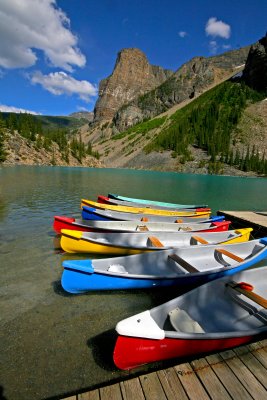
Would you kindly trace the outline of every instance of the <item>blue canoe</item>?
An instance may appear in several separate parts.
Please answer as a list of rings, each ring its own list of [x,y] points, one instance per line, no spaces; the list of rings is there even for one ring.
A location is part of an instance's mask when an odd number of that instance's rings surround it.
[[[191,217],[169,216],[153,215],[133,213],[121,212],[117,211],[105,210],[98,209],[86,206],[82,206],[82,218],[86,220],[91,220],[108,221],[112,220],[129,221],[135,220],[136,221],[157,222],[188,223],[198,223],[208,222],[221,221],[225,218],[222,216],[215,216],[210,218],[202,217]]]
[[[179,285],[198,285],[245,269],[252,266],[267,257],[267,238],[263,238],[241,243],[224,245],[210,245],[191,247],[186,247],[121,257],[87,260],[69,260],[63,262],[63,272],[61,282],[63,289],[71,293],[80,293],[98,290],[133,289],[138,289]]]
[[[184,204],[180,204],[165,202],[158,201],[145,199],[134,198],[126,197],[115,194],[113,194],[109,193],[108,196],[109,198],[122,201],[129,202],[137,203],[145,205],[151,205],[164,207],[177,208],[187,209],[202,208],[207,207],[207,205],[200,205]]]

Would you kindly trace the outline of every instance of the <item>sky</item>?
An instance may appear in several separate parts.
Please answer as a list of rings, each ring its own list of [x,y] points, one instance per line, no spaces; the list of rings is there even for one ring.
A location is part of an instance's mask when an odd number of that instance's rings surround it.
[[[64,116],[79,111],[93,111],[98,95],[98,86],[100,81],[112,73],[118,52],[124,48],[138,48],[145,53],[150,64],[156,65],[175,71],[184,63],[196,56],[208,57],[255,43],[267,33],[267,0],[99,0],[0,0],[0,111],[17,112],[29,112],[35,114]]]

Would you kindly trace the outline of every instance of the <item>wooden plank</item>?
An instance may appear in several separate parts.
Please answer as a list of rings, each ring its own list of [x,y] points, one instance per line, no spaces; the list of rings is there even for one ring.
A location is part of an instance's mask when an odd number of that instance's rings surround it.
[[[156,373],[155,372],[149,374],[143,375],[139,377],[140,381],[146,400],[166,400],[167,398],[162,387],[159,379]]]
[[[96,390],[94,390],[84,393],[78,395],[78,400],[100,400],[100,396],[99,391],[97,388]]]
[[[237,377],[242,384],[250,394],[255,400],[260,400],[266,397],[266,390],[261,384],[255,377],[254,375],[243,362],[240,358],[236,356],[235,351],[229,350],[224,352],[220,353],[222,357],[225,361],[229,367]]]
[[[216,250],[215,248],[215,251],[221,254],[225,255],[230,258],[234,259],[235,261],[242,262],[244,261],[244,259],[227,250],[223,249],[221,249],[217,248]]]
[[[170,258],[179,264],[185,269],[189,272],[192,273],[199,272],[199,270],[197,269],[182,258],[175,253],[172,254],[168,256]]]
[[[154,236],[150,236],[149,238],[148,236],[149,241],[150,241],[152,246],[157,247],[164,247],[164,246],[158,238]]]
[[[121,388],[122,396],[124,400],[145,400],[145,399],[142,388],[140,382],[138,378],[134,378],[126,381],[121,382],[120,384]]]
[[[107,386],[99,389],[100,395],[101,400],[122,400],[122,396],[120,386],[119,384],[112,384],[114,385]]]
[[[234,349],[234,351],[238,356],[251,372],[265,388],[267,391],[267,372],[265,366],[261,363],[261,359],[259,359],[254,355],[258,352],[250,352],[249,350],[244,347],[242,347]],[[265,360],[267,358],[265,353]]]
[[[188,396],[187,396],[179,379],[174,368],[169,368],[167,369],[158,371],[157,374],[168,400],[188,400]]]
[[[266,309],[267,309],[267,299],[266,299],[252,291],[247,290],[243,288],[242,287],[241,285],[235,282],[231,282],[226,285],[230,287],[241,294],[242,294],[261,306],[262,307]]]
[[[177,375],[187,394],[190,400],[206,400],[210,399],[210,398],[201,383],[197,376],[194,372],[192,368],[189,363],[185,363],[174,367],[176,371]]]
[[[200,242],[202,244],[208,244],[209,242],[202,238],[198,236],[192,236],[192,239],[196,241],[196,242]]]
[[[225,363],[222,358],[219,354],[215,354],[206,357],[207,362],[209,363],[211,367],[225,387],[233,399],[237,399],[248,400],[252,399],[251,395],[248,393],[241,383],[233,373],[226,363]]]
[[[227,391],[217,376],[208,363],[205,358],[200,358],[202,359],[195,360],[190,363],[194,371],[197,375],[200,380],[208,393],[213,400],[220,400],[222,399],[226,400],[231,399]]]
[[[75,395],[73,396],[69,396],[71,397],[64,398],[64,400],[77,400],[77,396]]]

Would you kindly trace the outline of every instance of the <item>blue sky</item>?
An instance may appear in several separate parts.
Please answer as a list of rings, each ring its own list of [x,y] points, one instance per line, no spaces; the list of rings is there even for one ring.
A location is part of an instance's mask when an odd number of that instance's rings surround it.
[[[174,70],[195,56],[210,56],[251,44],[263,37],[267,30],[267,0],[225,0],[219,2],[212,0],[54,0],[0,0],[0,111],[25,111],[47,115],[65,115],[82,110],[92,111],[96,100],[100,80],[110,75],[113,69],[117,54],[122,48],[137,47],[145,53],[150,63]]]

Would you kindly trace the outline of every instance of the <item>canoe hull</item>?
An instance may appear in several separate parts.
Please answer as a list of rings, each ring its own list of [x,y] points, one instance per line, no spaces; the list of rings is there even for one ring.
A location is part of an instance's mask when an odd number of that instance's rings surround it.
[[[213,339],[189,339],[165,338],[161,340],[123,336],[119,336],[117,339],[113,355],[113,359],[116,366],[120,369],[127,370],[135,368],[145,364],[170,359],[188,357],[201,354],[221,351],[248,343],[255,339],[255,336],[246,336],[229,338]]]
[[[154,222],[170,222],[175,223],[198,222],[203,222],[208,221],[213,217],[210,217],[210,213],[205,215],[178,216],[170,216],[147,214],[132,213],[116,211],[108,210],[102,210],[86,206],[82,206],[82,218],[86,220],[108,221],[111,220],[126,220],[124,221],[134,220]]]
[[[77,230],[85,232],[129,232],[138,233],[143,231],[141,221],[119,221],[117,224],[116,221],[106,221],[108,224],[98,225],[92,221],[84,221],[84,220],[60,216],[54,216],[53,229],[57,234],[61,234],[61,230],[64,229]],[[145,224],[149,231],[160,232],[170,232],[189,231],[214,232],[227,231],[231,222],[229,221],[214,221],[214,222],[199,224],[201,223],[183,224],[171,223],[164,225],[164,223],[152,224],[154,223]]]
[[[141,233],[133,236],[132,233],[84,233],[81,231],[65,230],[63,229],[61,234],[60,245],[65,252],[72,253],[83,253],[125,256],[147,252],[165,250],[174,247],[195,246],[199,243],[196,236],[192,233],[184,233],[180,232],[174,233],[156,233],[158,232]],[[235,231],[229,231],[218,233],[204,233],[200,234],[199,241],[202,237],[207,244],[214,242],[225,244],[241,243],[249,240],[252,227]],[[155,247],[152,243],[148,244],[151,238],[155,233],[161,247]],[[195,238],[196,242],[192,239]]]

